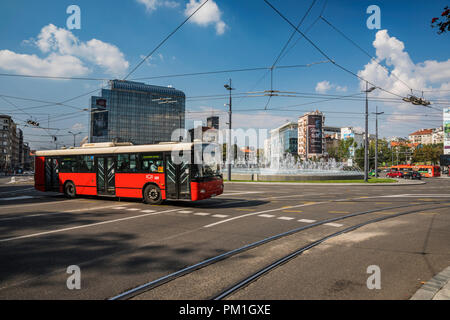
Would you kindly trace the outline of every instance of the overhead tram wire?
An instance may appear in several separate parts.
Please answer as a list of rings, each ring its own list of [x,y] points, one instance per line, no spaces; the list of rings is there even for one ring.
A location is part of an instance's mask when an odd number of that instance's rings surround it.
[[[306,34],[312,29],[323,14],[324,10],[325,11],[328,1],[329,0],[325,0],[321,11],[319,15],[313,22],[305,31],[305,35]],[[283,55],[280,59],[283,59],[289,52],[289,51],[293,49],[303,37],[300,36],[293,45],[286,50]]]
[[[390,74],[408,88],[408,89],[413,90],[408,84],[398,77],[392,72],[391,72],[384,66],[379,63],[375,57],[374,57],[359,45],[340,30],[328,21],[325,17],[321,16],[321,20],[323,21],[336,31],[342,36],[356,47],[378,65],[387,72],[388,76]],[[414,91],[418,91],[420,90],[416,90]]]
[[[132,71],[128,73],[128,75],[122,80],[125,80],[133,73],[157,50],[174,34],[196,13],[210,0],[206,0],[190,15],[174,30],[162,41],[158,45],[155,49],[144,58]],[[63,104],[77,99],[90,94],[99,90],[99,89],[96,89],[92,91],[87,93],[64,101],[59,104]],[[50,104],[52,105],[48,105],[48,106],[52,106],[55,104]],[[100,89],[103,88],[104,87],[103,85]]]
[[[301,31],[288,19],[276,8],[267,0],[263,1],[268,5],[284,20],[293,28],[299,33],[318,51],[327,59],[333,64],[344,71],[356,77],[362,81],[364,81],[373,86],[383,91],[392,95],[394,95],[400,98],[404,98],[400,95],[392,92],[374,84],[371,82],[363,78],[350,70],[339,64],[330,57],[321,49],[308,37]]]
[[[186,22],[190,20],[190,18],[196,14],[209,0],[206,0],[191,14],[179,25],[167,36],[143,59],[141,61],[136,67],[132,69],[132,71],[127,74],[123,80],[124,80],[128,79],[130,75],[134,73],[138,68],[154,54],[165,42],[183,26]]]
[[[280,59],[282,55],[293,38],[296,33],[296,31],[294,30],[276,58],[272,65],[270,69],[270,91],[273,92],[273,72],[274,68]],[[297,28],[299,28],[309,14],[312,8],[316,2],[318,0],[313,0],[310,6],[303,16],[302,18],[297,25]],[[265,109],[267,109],[270,103],[272,96],[273,95],[269,95],[269,97],[265,106]]]

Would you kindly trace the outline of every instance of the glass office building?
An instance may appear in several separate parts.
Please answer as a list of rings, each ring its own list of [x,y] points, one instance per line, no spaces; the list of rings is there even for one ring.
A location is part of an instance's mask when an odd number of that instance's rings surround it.
[[[91,96],[90,131],[90,143],[115,141],[120,142],[131,142],[136,145],[143,144],[152,144],[171,141],[174,130],[185,127],[185,96],[183,92],[170,87],[155,86],[137,82],[117,80],[111,80],[109,89],[102,89],[101,96]]]

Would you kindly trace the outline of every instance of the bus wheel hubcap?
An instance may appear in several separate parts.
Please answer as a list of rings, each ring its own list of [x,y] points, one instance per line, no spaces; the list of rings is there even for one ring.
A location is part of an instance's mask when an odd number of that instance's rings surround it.
[[[156,199],[158,198],[158,194],[157,190],[153,189],[154,190],[151,190],[149,194],[151,199]]]

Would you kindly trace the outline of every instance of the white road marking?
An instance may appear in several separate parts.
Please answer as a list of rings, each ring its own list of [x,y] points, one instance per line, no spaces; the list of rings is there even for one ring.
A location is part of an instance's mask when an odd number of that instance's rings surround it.
[[[275,215],[261,214],[263,215],[259,215],[259,217],[268,218],[274,218],[275,216]]]
[[[342,224],[332,223],[327,223],[323,225],[334,227],[342,227],[343,225]]]
[[[29,215],[25,215],[17,217],[13,217],[0,219],[0,223],[2,221],[7,221],[16,220],[34,217],[47,216],[60,214],[71,213],[84,212],[98,210],[114,208],[116,206],[103,206],[99,207],[92,207],[83,209],[67,210],[69,211],[56,212],[39,214]]]
[[[194,213],[194,215],[199,216],[208,216],[211,214],[209,213]]]
[[[395,195],[385,196],[383,197],[390,198],[395,198],[399,197],[412,198],[420,197],[427,198],[445,198],[450,197],[450,195],[448,194],[404,194],[400,195]]]
[[[306,223],[311,224],[309,223],[314,223],[318,220],[316,220],[302,219],[297,221],[299,222]]]
[[[285,207],[281,207],[279,208],[273,209],[256,212],[243,215],[234,217],[229,219],[218,222],[204,226],[204,228],[208,228],[221,224],[229,222],[234,220],[248,217],[256,215],[260,215],[266,213],[284,210],[288,208]],[[299,205],[288,207],[290,209],[303,207],[315,205],[319,204],[330,203],[328,202],[313,202],[315,203],[311,203]]]
[[[23,239],[32,238],[50,234],[59,233],[69,231],[86,228],[102,225],[113,223],[146,217],[159,214],[176,211],[179,209],[175,209],[171,210],[168,210],[156,213],[152,213],[117,219],[111,220],[95,223],[89,224],[73,227],[54,230],[45,232],[37,233],[26,235],[10,238],[0,239],[0,243]]]
[[[213,215],[212,217],[219,218],[225,218],[229,217],[229,215],[225,215],[215,214],[217,215]]]
[[[122,210],[127,208],[124,207],[115,207],[111,209],[118,210]]]
[[[288,217],[279,217],[278,220],[282,220],[289,221],[293,220],[296,218]]]
[[[178,211],[178,213],[187,214],[193,213],[193,211],[180,210],[182,211]]]
[[[35,203],[24,204],[20,204],[8,206],[3,206],[0,208],[4,209],[15,208],[21,207],[20,208],[24,207],[33,206],[47,205],[56,204],[66,203],[75,202],[83,202],[78,199],[73,199],[75,200],[61,200],[45,202]]]
[[[127,209],[127,211],[139,211],[142,209],[134,208],[131,208]]]
[[[20,196],[18,197],[4,198],[0,198],[0,201],[7,201],[20,200],[33,199],[36,197],[32,196]]]
[[[141,210],[142,213],[152,213],[156,212],[156,210]]]
[[[249,194],[253,194],[266,193],[264,192],[260,191],[262,192],[241,192],[225,193],[220,195],[222,196],[237,195]]]

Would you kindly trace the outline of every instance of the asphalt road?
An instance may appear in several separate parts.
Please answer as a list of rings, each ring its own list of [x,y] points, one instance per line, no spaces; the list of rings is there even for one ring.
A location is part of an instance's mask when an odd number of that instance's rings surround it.
[[[268,264],[299,248],[323,237],[362,222],[403,212],[416,211],[410,214],[371,224],[327,241],[273,270],[251,284],[231,295],[228,299],[409,299],[422,284],[450,265],[450,179],[429,179],[425,185],[380,186],[270,185],[226,184],[225,195],[201,202],[169,202],[160,206],[146,205],[137,200],[123,200],[87,197],[68,200],[57,194],[36,192],[30,184],[8,185],[3,178],[0,183],[0,299],[107,299],[133,288],[209,258],[271,236],[320,221],[375,209],[379,211],[314,227],[263,245],[202,269],[135,297],[135,299],[208,299]],[[368,276],[367,268],[372,265],[379,266],[381,271],[381,290],[369,290],[366,285]],[[68,290],[66,283],[68,278],[67,267],[77,265],[81,270],[81,290]]]

